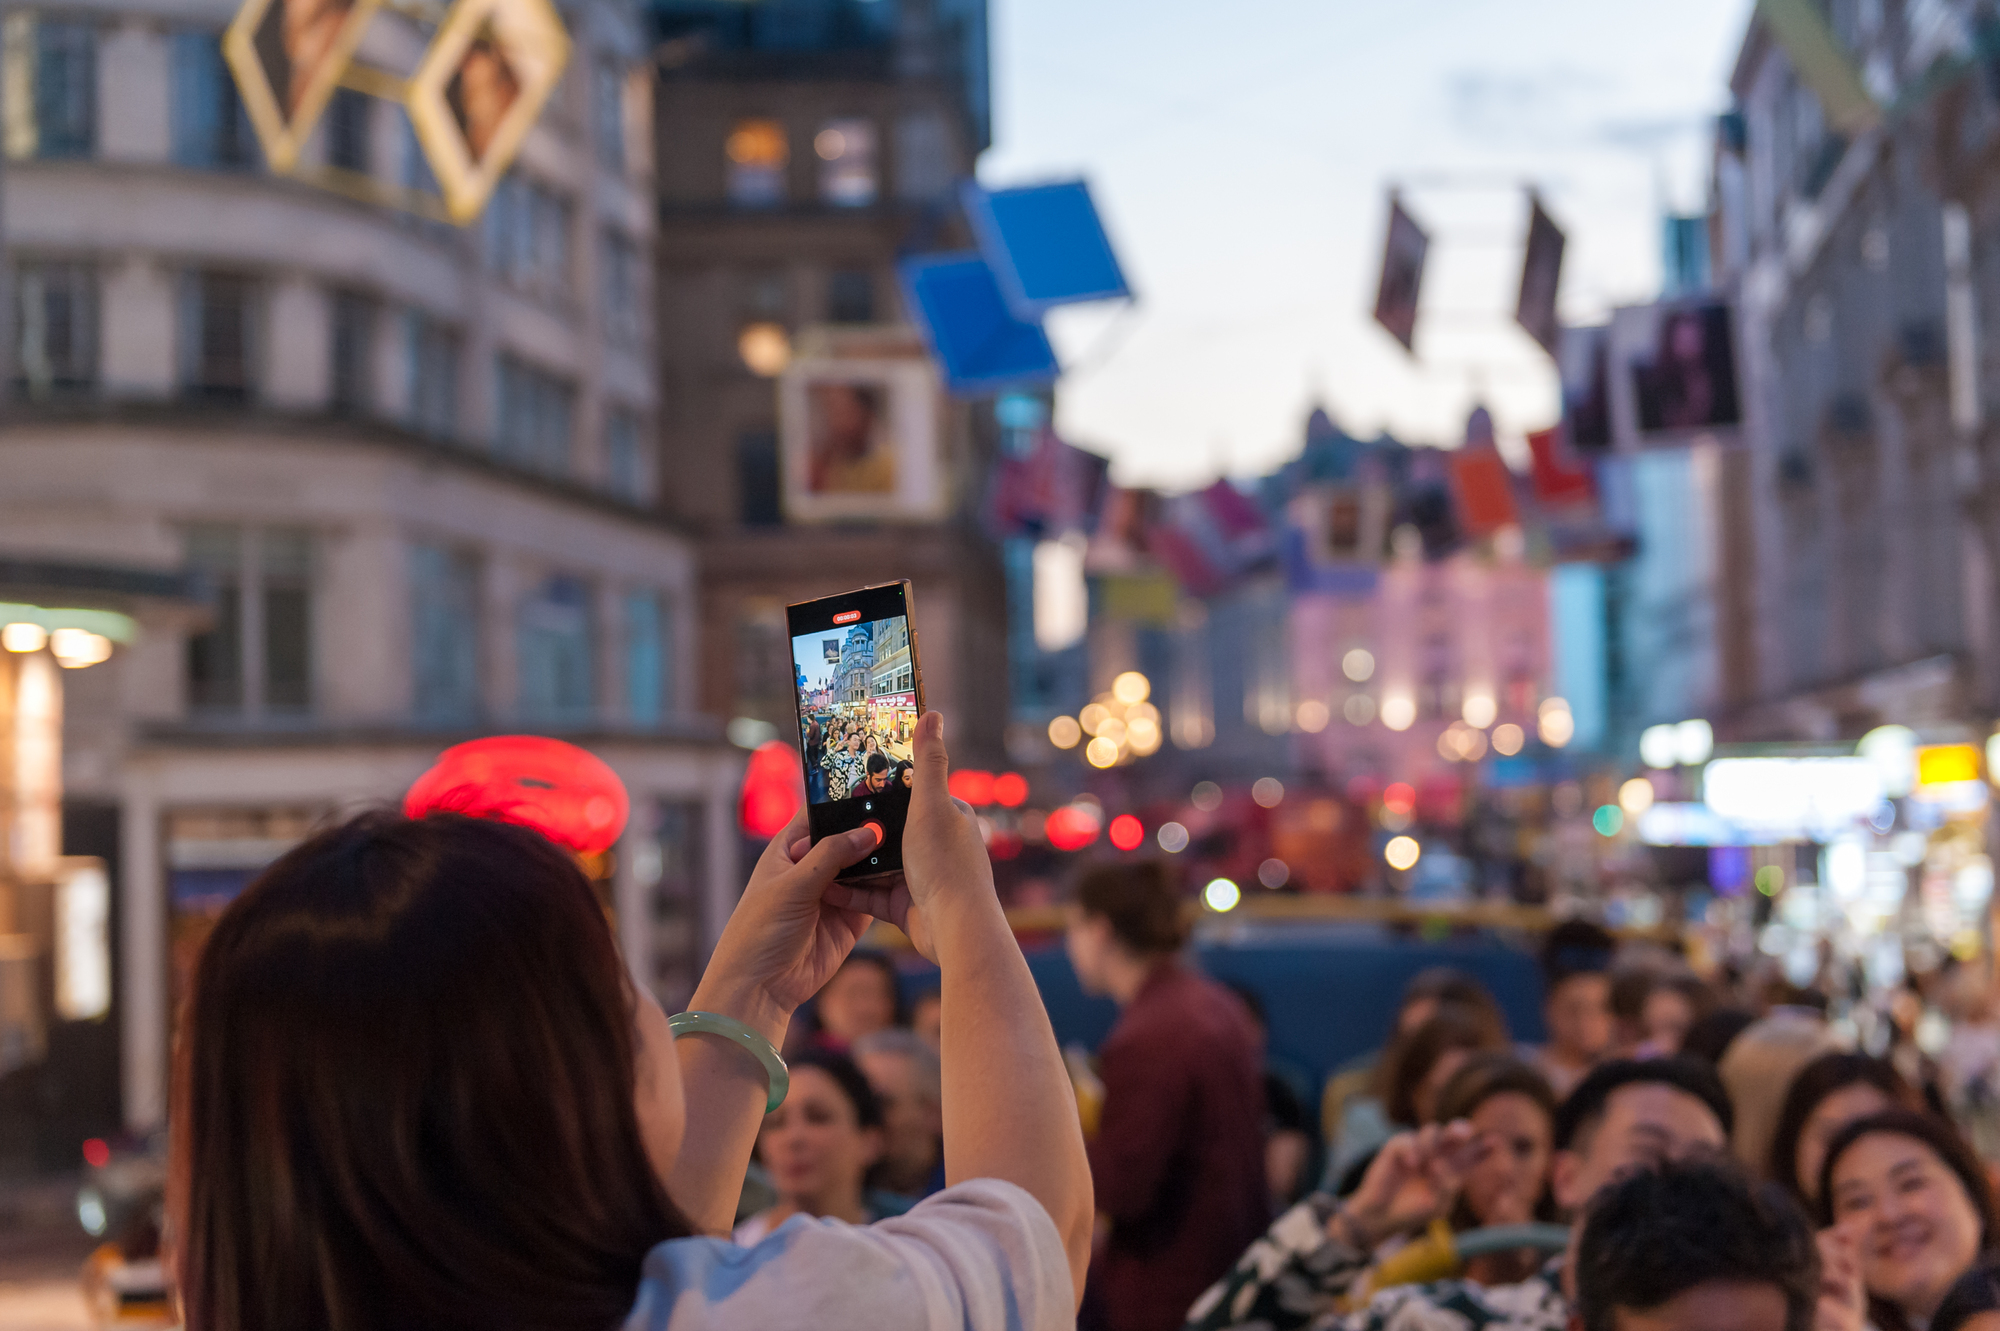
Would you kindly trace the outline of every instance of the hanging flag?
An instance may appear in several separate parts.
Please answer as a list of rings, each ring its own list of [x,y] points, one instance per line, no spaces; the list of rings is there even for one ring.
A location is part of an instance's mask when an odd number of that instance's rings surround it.
[[[1755,16],[1773,36],[1799,79],[1817,98],[1829,127],[1850,138],[1881,123],[1882,110],[1828,22],[1823,9],[1811,0],[1757,0]]]
[[[1186,528],[1170,521],[1151,528],[1146,534],[1146,551],[1167,568],[1185,591],[1192,596],[1203,597],[1214,595],[1223,589],[1226,579],[1202,541]]]
[[[1516,313],[1517,322],[1553,357],[1557,355],[1561,333],[1556,306],[1565,235],[1544,209],[1538,196],[1530,190],[1531,211]]]
[[[1096,512],[1109,460],[1066,443],[1046,426],[1037,433],[1035,444],[1025,456],[1002,455],[996,460],[988,496],[988,521],[996,537],[1019,536],[1053,537],[1088,528]]]
[[[1597,493],[1594,476],[1590,468],[1569,445],[1566,428],[1560,424],[1544,430],[1529,433],[1527,437],[1531,452],[1533,494],[1538,505],[1546,510],[1559,510],[1596,502]]]
[[[1093,575],[1136,571],[1141,567],[1155,499],[1150,491],[1105,484],[1099,506],[1095,528],[1091,534],[1085,557],[1086,572]]]
[[[1382,266],[1374,315],[1375,319],[1408,350],[1413,352],[1413,341],[1421,280],[1428,246],[1428,236],[1402,206],[1399,196],[1392,190]]]
[[[1459,529],[1466,537],[1475,540],[1490,536],[1504,527],[1516,525],[1518,518],[1513,491],[1513,478],[1497,448],[1490,446],[1470,446],[1453,452],[1450,465],[1451,488]]]

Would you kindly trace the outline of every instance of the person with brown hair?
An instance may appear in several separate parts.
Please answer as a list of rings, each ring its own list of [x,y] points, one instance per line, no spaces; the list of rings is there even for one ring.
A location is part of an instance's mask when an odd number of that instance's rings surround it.
[[[1474,1054],[1507,1049],[1506,1031],[1493,1017],[1476,1009],[1444,1006],[1422,1024],[1398,1037],[1381,1062],[1379,1074],[1381,1099],[1390,1122],[1404,1129],[1435,1121],[1438,1096],[1443,1087]]]
[[[1066,932],[1068,957],[1085,991],[1112,996],[1123,1011],[1097,1054],[1104,1095],[1099,1127],[1088,1148],[1098,1208],[1110,1230],[1092,1257],[1084,1322],[1114,1331],[1165,1331],[1180,1325],[1193,1298],[1226,1270],[1269,1221],[1264,1162],[1262,1050],[1252,1016],[1236,995],[1177,960],[1189,932],[1182,901],[1166,868],[1157,862],[1100,864],[1080,881]]]
[[[1928,1114],[1893,1108],[1850,1124],[1830,1141],[1821,1170],[1817,1216],[1853,1254],[1867,1299],[1865,1310],[1856,1301],[1844,1331],[1859,1331],[1864,1322],[1880,1331],[1908,1331],[1927,1327],[1956,1283],[1984,1259],[1993,1257],[2000,1221],[1984,1164],[1947,1121]]]
[[[1836,1051],[1822,1054],[1799,1071],[1786,1092],[1771,1143],[1766,1175],[1807,1208],[1816,1206],[1820,1170],[1828,1143],[1851,1122],[1896,1107],[1922,1111],[1925,1103],[1888,1061],[1863,1054]]]
[[[877,844],[867,828],[808,842],[803,814],[769,844],[721,935],[688,1012],[673,1020],[630,978],[596,894],[574,857],[532,829],[453,813],[363,815],[310,838],[274,863],[226,909],[202,952],[177,1040],[168,1200],[186,1331],[703,1331],[710,1328],[906,1331],[937,1326],[1057,1331],[1073,1323],[1094,1214],[1089,1170],[1066,1071],[1032,976],[1002,913],[974,814],[950,798],[940,717],[920,723],[902,882],[849,886],[835,876]],[[793,1013],[838,967],[873,916],[893,920],[940,969],[947,1188],[902,1216],[864,1226],[794,1215],[748,1251],[727,1238],[760,1120],[787,1096],[777,1052]]]

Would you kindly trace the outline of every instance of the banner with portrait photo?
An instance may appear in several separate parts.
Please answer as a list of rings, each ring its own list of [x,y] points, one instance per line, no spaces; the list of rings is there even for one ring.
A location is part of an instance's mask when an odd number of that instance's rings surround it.
[[[1383,259],[1374,311],[1374,318],[1408,350],[1412,351],[1422,276],[1428,247],[1428,236],[1403,207],[1399,197],[1392,193],[1385,237]]]
[[[510,166],[567,64],[571,44],[560,18],[547,0],[455,0],[407,88],[406,107],[416,136],[438,182],[451,220],[464,225],[477,217],[494,187]]]
[[[1552,356],[1558,356],[1562,331],[1557,316],[1557,298],[1566,237],[1545,210],[1539,197],[1530,193],[1531,210],[1515,316],[1518,324]]]
[[[1706,296],[1614,310],[1608,352],[1614,446],[1622,450],[1734,439],[1742,416],[1731,307],[1714,297]]]
[[[246,0],[223,35],[222,50],[247,114],[273,172],[290,174],[354,53],[381,0]]]
[[[778,382],[783,503],[788,520],[802,522],[873,520],[919,522],[944,518],[949,506],[942,450],[941,397],[935,372],[922,356],[827,355],[796,355]]]

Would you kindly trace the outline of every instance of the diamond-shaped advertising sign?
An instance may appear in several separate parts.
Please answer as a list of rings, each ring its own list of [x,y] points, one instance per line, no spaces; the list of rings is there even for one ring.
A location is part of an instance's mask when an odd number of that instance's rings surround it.
[[[291,172],[311,131],[326,106],[381,0],[245,0],[223,37],[222,50],[242,96],[246,110],[272,169],[282,174]]]
[[[408,85],[406,104],[416,136],[439,183],[449,217],[462,225],[475,219],[512,160],[562,74],[571,45],[562,22],[548,0],[456,0]]]

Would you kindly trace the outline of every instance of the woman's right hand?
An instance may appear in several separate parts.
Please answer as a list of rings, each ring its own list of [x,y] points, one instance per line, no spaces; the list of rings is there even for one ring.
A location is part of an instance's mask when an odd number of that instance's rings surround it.
[[[868,925],[867,917],[842,907],[829,888],[836,874],[875,847],[875,833],[864,828],[828,836],[815,844],[809,842],[804,811],[768,844],[728,922],[690,1006],[694,1009],[719,1012],[747,1022],[778,1043],[793,1011],[821,988],[845,960]]]
[[[1378,1152],[1357,1188],[1335,1218],[1335,1224],[1345,1223],[1349,1245],[1364,1251],[1392,1235],[1419,1229],[1448,1210],[1461,1188],[1465,1172],[1478,1160],[1480,1145],[1471,1123],[1460,1120],[1447,1125],[1432,1125],[1393,1137]]]
[[[910,808],[903,836],[903,874],[879,886],[834,883],[826,892],[827,904],[889,920],[903,930],[926,959],[937,964],[936,929],[954,910],[999,910],[991,866],[976,816],[970,807],[949,795],[949,765],[940,713],[926,712],[915,728]]]

